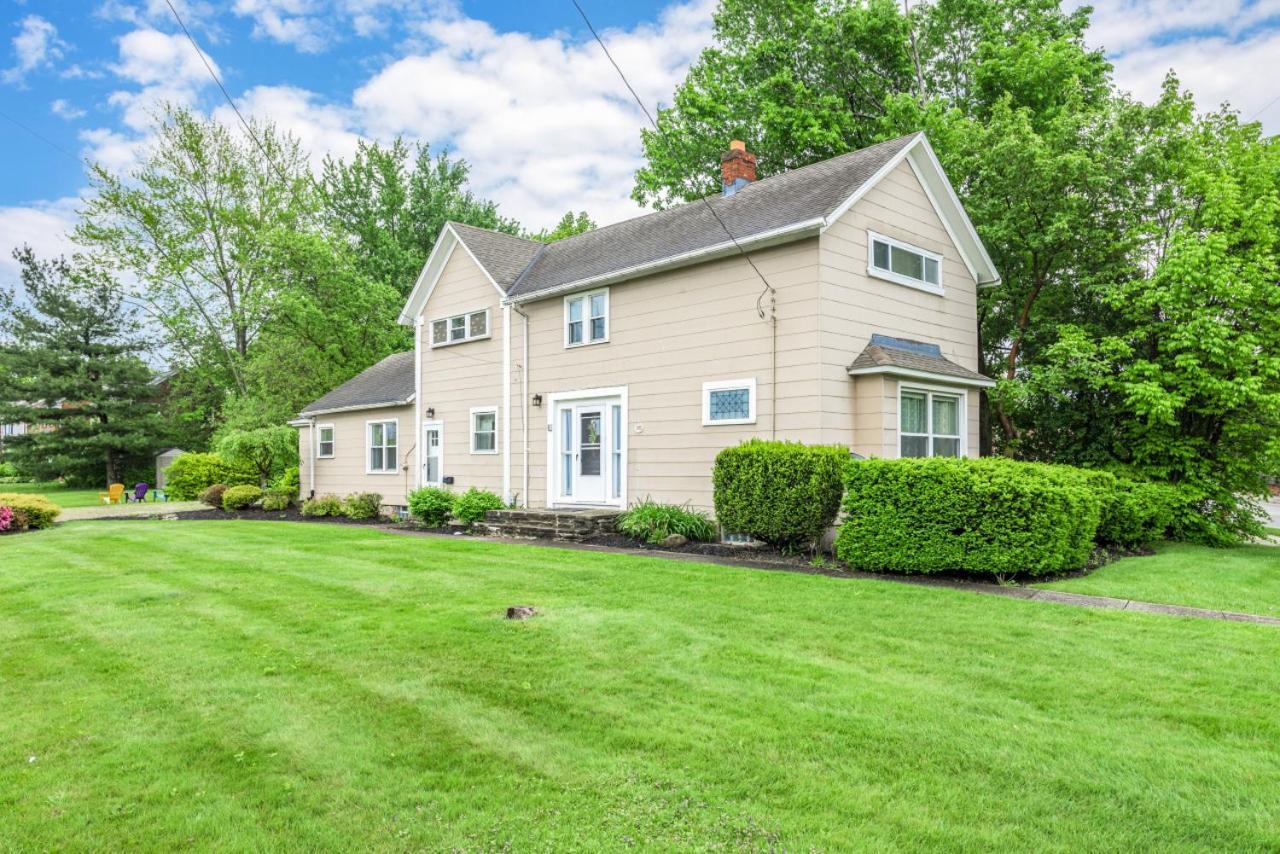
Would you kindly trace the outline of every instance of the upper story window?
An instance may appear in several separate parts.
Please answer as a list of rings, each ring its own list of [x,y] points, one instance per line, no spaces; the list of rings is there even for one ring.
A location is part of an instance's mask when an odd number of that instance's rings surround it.
[[[942,256],[924,249],[869,231],[869,274],[893,282],[939,294],[943,292],[941,281],[941,270]]]
[[[431,347],[436,347],[489,337],[489,313],[487,309],[436,319],[431,322]]]
[[[333,458],[335,449],[334,425],[317,425],[317,456],[320,458]]]
[[[903,387],[900,392],[900,457],[963,456],[962,441],[962,426],[964,422],[964,395]]]
[[[719,425],[750,424],[756,422],[756,384],[754,378],[707,382],[703,384],[702,409],[704,426]]]
[[[609,293],[607,289],[565,297],[565,346],[569,347],[606,342],[608,338],[608,317]]]

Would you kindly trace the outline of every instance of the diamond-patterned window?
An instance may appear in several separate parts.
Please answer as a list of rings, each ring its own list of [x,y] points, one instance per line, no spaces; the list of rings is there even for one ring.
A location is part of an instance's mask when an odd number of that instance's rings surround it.
[[[721,381],[706,383],[703,387],[703,421],[705,425],[724,424],[741,424],[754,423],[756,419],[755,406],[755,379],[740,380]]]

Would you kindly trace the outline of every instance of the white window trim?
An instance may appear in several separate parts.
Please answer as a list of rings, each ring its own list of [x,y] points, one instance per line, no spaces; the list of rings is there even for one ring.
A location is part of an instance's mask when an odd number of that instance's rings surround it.
[[[868,229],[867,258],[868,276],[881,279],[936,295],[944,295],[945,291],[942,285],[944,259],[942,255]],[[938,264],[939,276],[939,285],[934,285],[924,280],[919,280],[874,266],[874,243],[877,241],[883,242],[900,249],[918,254],[933,260]]]
[[[316,459],[334,459],[336,452],[336,429],[334,423],[323,423],[315,425],[316,449]],[[323,454],[320,450],[323,443],[321,439],[322,430],[330,429],[332,436],[330,443],[333,447],[330,454]]]
[[[902,395],[904,391],[911,391],[932,394],[943,394],[959,398],[959,457],[964,458],[969,457],[968,444],[968,393],[966,389],[953,386],[935,385],[912,382],[899,382],[897,393],[897,410],[895,422],[895,433],[894,456],[901,459],[902,433],[901,429]],[[926,408],[929,427],[932,428],[932,406],[930,401]],[[930,433],[930,448],[932,452],[932,433]],[[908,435],[926,435],[913,433]]]
[[[563,340],[565,349],[608,343],[611,335],[610,300],[609,287],[579,292],[566,295],[563,300]],[[605,301],[605,310],[604,314],[605,328],[604,338],[589,340],[591,318],[590,311],[590,297],[603,294]],[[569,306],[571,302],[582,298],[584,304],[583,325],[584,340],[580,342],[571,344],[569,340]]]
[[[489,339],[492,337],[492,316],[489,308],[485,307],[433,318],[426,322],[426,328],[425,332],[428,343],[429,349],[436,349]],[[435,343],[432,329],[436,322],[444,321],[448,327],[452,320],[461,316],[466,319],[467,336],[458,340],[447,340],[441,343]],[[470,335],[470,317],[474,314],[484,312],[486,319],[486,334],[474,336]]]
[[[747,378],[704,382],[702,386],[702,426],[719,426],[753,424],[757,421],[757,403],[756,380],[752,378]],[[711,391],[740,389],[745,387],[749,392],[749,416],[745,419],[726,419],[712,420],[710,416]]]
[[[495,455],[500,452],[499,443],[499,432],[500,428],[498,416],[499,412],[499,405],[471,407],[469,417],[470,453],[474,455]],[[476,437],[475,420],[477,415],[491,413],[494,417],[494,446],[492,450],[478,450],[476,446]]]
[[[365,422],[365,437],[364,460],[365,474],[370,475],[394,475],[399,473],[401,465],[400,440],[399,418],[382,419],[370,419]],[[370,458],[372,426],[376,424],[391,424],[395,424],[397,439],[395,447],[397,461],[395,467],[389,469],[385,468],[376,470],[370,467]]]
[[[420,443],[422,454],[422,465],[421,482],[423,486],[443,487],[445,451],[445,429],[443,420],[424,421],[422,436]],[[430,429],[438,430],[440,439],[440,450],[439,457],[440,463],[439,472],[440,480],[434,482],[426,480],[425,468],[428,457],[428,449],[425,442],[426,431]]]

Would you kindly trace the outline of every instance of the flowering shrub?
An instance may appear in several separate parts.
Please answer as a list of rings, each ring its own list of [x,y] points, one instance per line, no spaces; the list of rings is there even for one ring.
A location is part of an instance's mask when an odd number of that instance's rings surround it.
[[[14,513],[12,509],[6,506],[0,506],[0,532],[8,531],[12,527],[14,518]]]

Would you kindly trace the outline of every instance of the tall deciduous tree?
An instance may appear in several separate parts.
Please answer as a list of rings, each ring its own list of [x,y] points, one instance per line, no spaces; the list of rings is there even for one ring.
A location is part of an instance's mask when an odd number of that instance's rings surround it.
[[[24,472],[43,478],[75,476],[105,484],[121,481],[128,458],[147,457],[163,438],[150,383],[153,374],[140,357],[146,346],[115,282],[82,258],[40,261],[28,246],[13,253],[20,266],[25,299],[8,290],[0,293],[0,423],[26,422],[31,428],[26,434],[6,439],[6,457]]]

